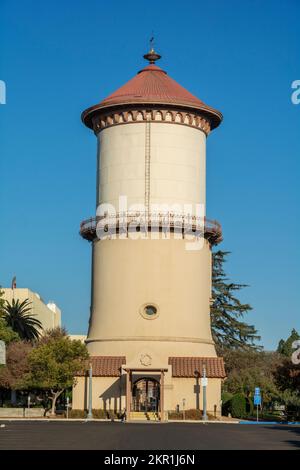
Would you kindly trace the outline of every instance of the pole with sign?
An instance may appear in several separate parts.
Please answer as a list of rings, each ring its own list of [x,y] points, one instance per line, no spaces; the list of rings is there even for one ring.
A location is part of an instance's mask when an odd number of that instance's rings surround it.
[[[257,422],[259,421],[258,414],[258,407],[261,406],[261,395],[260,388],[256,386],[254,396],[253,402],[254,400],[254,406],[256,406],[256,414]]]
[[[88,410],[87,419],[93,419],[92,406],[92,364],[90,364],[89,371],[89,381],[88,392],[89,390],[88,399]]]
[[[208,380],[206,376],[206,367],[204,363],[202,373],[201,384],[203,392],[203,413],[202,420],[207,420],[207,403],[206,394],[207,384]]]

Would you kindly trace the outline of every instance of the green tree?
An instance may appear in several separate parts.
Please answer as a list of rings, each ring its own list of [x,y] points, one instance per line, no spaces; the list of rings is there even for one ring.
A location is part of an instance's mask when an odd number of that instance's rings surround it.
[[[68,333],[65,327],[62,327],[58,326],[51,329],[49,329],[45,330],[43,335],[39,337],[39,343],[42,344],[48,343],[49,341],[54,340],[60,339],[68,336]]]
[[[262,396],[262,407],[276,400],[280,400],[281,393],[276,381],[276,374],[278,369],[282,364],[282,358],[279,354],[272,352],[256,351],[251,349],[249,350],[225,350],[224,355],[226,368],[227,378],[223,386],[223,392],[234,394],[241,393],[248,397],[253,397],[255,387],[260,387]]]
[[[36,339],[40,336],[40,330],[42,329],[42,325],[40,321],[34,317],[31,313],[31,303],[28,298],[21,302],[18,300],[13,299],[10,304],[7,300],[2,308],[2,315],[8,326],[12,328],[19,335],[21,339],[25,340],[32,341]]]
[[[48,394],[49,392],[49,397],[52,402],[51,415],[55,415],[56,402],[58,398],[63,392],[74,384],[74,376],[85,366],[85,362],[88,357],[87,347],[78,340],[72,340],[67,336],[61,336],[47,339],[47,341],[41,341],[30,353],[28,358],[29,362],[30,370],[25,379],[27,386],[36,389],[42,389]]]
[[[300,364],[293,364],[289,358],[285,358],[281,366],[277,370],[275,375],[276,377],[276,381],[279,387],[283,391],[288,391],[296,394],[300,399]]]
[[[280,357],[284,357],[283,363],[277,370],[275,376],[276,383],[281,392],[280,401],[286,405],[286,411],[289,419],[294,420],[300,420],[300,364],[293,364],[290,358],[282,356]]]
[[[213,338],[219,352],[222,353],[224,349],[228,348],[233,349],[250,349],[248,348],[258,349],[259,347],[255,344],[260,338],[255,327],[244,322],[243,319],[244,315],[249,312],[252,308],[249,304],[243,304],[240,300],[235,297],[236,293],[247,285],[230,282],[226,276],[223,265],[229,252],[219,251],[213,253],[212,280],[212,292],[211,319],[211,326]]]
[[[276,351],[286,357],[291,358],[293,351],[294,353],[294,349],[292,346],[293,342],[300,339],[300,335],[298,333],[295,329],[292,329],[290,336],[285,340],[282,339],[280,340]]]
[[[0,387],[15,390],[19,389],[26,388],[26,385],[24,385],[24,378],[25,374],[29,372],[28,357],[29,352],[32,350],[32,346],[29,342],[21,341],[14,341],[9,344],[7,348],[6,361],[6,365],[0,369]]]
[[[20,340],[20,338],[18,334],[10,327],[9,327],[4,319],[0,317],[0,340],[4,341],[6,344],[7,345],[11,342]]]
[[[238,393],[234,395],[233,396],[230,401],[230,410],[233,418],[245,418],[252,412],[253,408],[252,402],[242,393]]]

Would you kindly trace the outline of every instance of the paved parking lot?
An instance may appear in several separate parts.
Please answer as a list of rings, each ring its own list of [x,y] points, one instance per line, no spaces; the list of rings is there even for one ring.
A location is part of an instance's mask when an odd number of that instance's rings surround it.
[[[300,449],[300,426],[294,426],[219,424],[170,423],[162,424],[132,423],[124,424],[117,422],[113,423],[97,422],[16,422],[0,421],[6,427],[0,427],[0,450],[25,449],[57,449],[124,450],[142,449],[151,450],[164,450],[189,449],[193,450],[214,449]]]

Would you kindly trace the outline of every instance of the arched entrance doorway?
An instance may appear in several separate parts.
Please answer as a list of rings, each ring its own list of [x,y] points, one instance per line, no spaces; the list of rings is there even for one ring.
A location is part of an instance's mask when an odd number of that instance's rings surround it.
[[[139,379],[134,382],[132,391],[133,405],[133,411],[143,411],[141,412],[157,411],[159,410],[160,394],[160,384],[156,379],[148,377],[144,377]]]

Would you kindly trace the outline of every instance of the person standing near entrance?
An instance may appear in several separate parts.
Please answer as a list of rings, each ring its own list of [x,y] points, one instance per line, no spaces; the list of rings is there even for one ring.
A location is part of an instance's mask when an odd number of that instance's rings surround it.
[[[121,416],[121,421],[123,424],[126,420],[126,409],[125,407]]]

